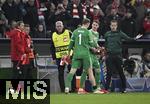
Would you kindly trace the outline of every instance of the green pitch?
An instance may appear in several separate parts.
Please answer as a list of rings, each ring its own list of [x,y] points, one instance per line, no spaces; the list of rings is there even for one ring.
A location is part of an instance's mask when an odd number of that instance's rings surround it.
[[[150,104],[150,92],[144,93],[138,92],[140,93],[135,92],[137,93],[124,93],[126,94],[117,93],[101,94],[88,94],[84,95],[72,94],[67,94],[69,95],[63,94],[51,94],[50,99],[50,104]]]

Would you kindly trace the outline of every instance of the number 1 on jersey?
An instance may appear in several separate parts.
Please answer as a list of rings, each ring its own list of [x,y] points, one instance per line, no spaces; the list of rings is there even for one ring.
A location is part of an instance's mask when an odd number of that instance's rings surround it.
[[[81,45],[81,37],[82,37],[80,33],[79,35],[79,45]]]

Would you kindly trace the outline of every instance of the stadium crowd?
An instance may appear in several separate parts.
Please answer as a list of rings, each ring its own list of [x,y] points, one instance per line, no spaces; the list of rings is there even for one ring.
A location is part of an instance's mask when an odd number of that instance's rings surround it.
[[[59,20],[63,21],[64,25],[69,29],[73,31],[75,29],[80,25],[82,20],[87,17],[88,18],[92,21],[95,20],[99,20],[100,22],[100,26],[99,30],[98,30],[102,38],[105,32],[109,30],[109,24],[112,19],[115,19],[119,21],[119,26],[121,30],[132,37],[136,36],[139,32],[145,34],[144,38],[149,38],[150,28],[150,1],[148,0],[0,0],[0,36],[1,38],[5,38],[4,34],[7,29],[12,26],[12,22],[15,21],[22,21],[26,24],[30,24],[31,31],[30,36],[33,38],[46,38],[51,37],[51,35],[55,29],[55,22]]]

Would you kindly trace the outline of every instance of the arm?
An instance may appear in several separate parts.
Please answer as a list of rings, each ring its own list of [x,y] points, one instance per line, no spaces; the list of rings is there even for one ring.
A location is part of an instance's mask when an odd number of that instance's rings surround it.
[[[69,30],[69,35],[71,39],[73,33]]]
[[[75,38],[74,35],[76,34],[73,34],[71,38],[70,43],[68,49],[69,53],[68,53],[70,56],[70,53],[74,46],[75,42]]]
[[[131,40],[135,40],[135,39],[128,36],[123,32],[121,30],[120,35],[121,33],[121,38],[129,41]]]
[[[121,37],[126,40],[130,40],[128,41],[132,40],[136,40],[142,37],[144,35],[142,34],[138,34],[136,37],[132,38],[126,35],[125,33],[121,32]]]
[[[52,57],[53,61],[54,60],[56,59],[55,50],[55,49],[52,37],[51,36],[50,46],[50,50]]]
[[[90,48],[94,47],[94,42],[92,38],[92,32],[90,30],[88,35],[89,37],[89,46]]]
[[[24,44],[25,46],[24,42],[25,44],[25,40],[23,36],[21,35],[24,35],[20,32],[16,32],[15,36],[14,34],[13,36],[14,40],[15,44],[14,42],[18,55],[21,56],[24,54],[25,54],[25,49]]]
[[[11,27],[6,27],[6,31],[5,34],[7,38],[11,38],[13,34],[13,30],[11,29],[9,28]]]

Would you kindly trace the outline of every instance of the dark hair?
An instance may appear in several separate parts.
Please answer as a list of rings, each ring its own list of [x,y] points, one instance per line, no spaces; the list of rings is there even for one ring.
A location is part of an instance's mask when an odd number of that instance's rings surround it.
[[[111,20],[111,22],[109,23],[116,22],[118,25],[118,21],[116,20]]]
[[[84,20],[83,18],[82,24],[85,24],[90,23],[90,19],[86,18]]]
[[[98,23],[96,24],[100,24],[99,20],[94,20],[93,22]]]
[[[118,21],[116,20],[111,20],[110,22],[110,26],[112,23],[116,23],[118,26]]]

